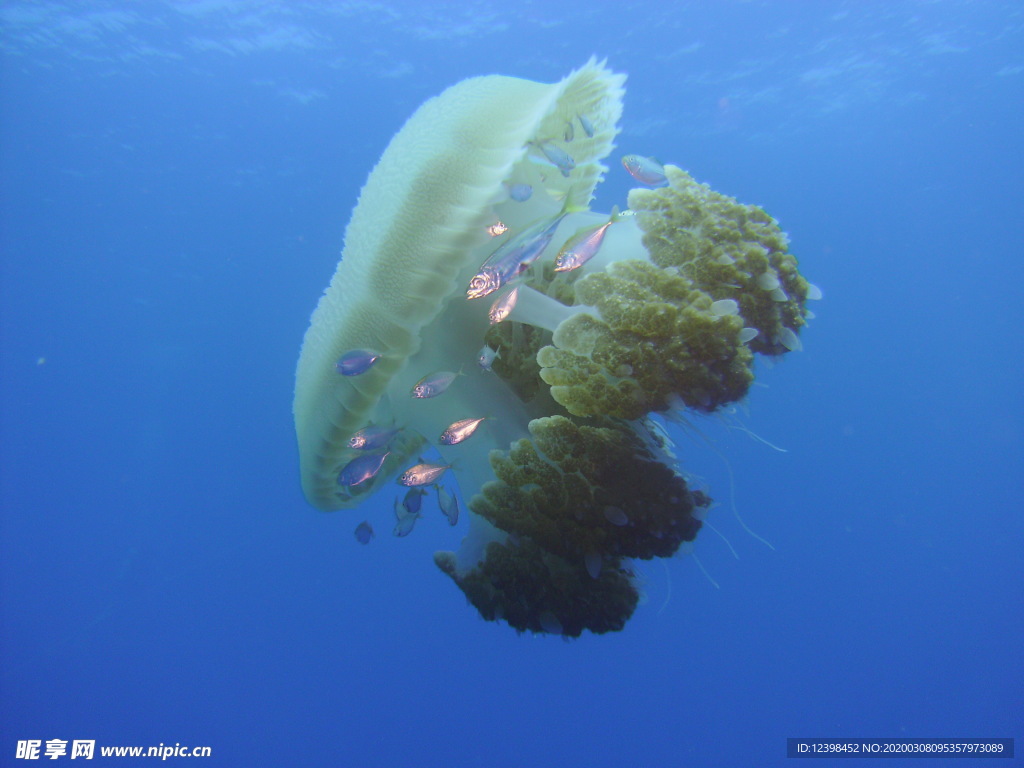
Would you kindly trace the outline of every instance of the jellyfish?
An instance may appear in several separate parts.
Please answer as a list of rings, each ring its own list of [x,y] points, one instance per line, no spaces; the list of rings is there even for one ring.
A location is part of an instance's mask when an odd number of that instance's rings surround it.
[[[434,561],[485,619],[503,621],[518,631],[567,636],[622,630],[639,602],[632,560],[669,557],[698,535],[710,497],[691,488],[650,421],[650,415],[688,409],[707,414],[744,397],[753,380],[753,355],[782,356],[798,346],[807,300],[821,294],[800,275],[785,236],[767,213],[709,189],[674,165],[665,165],[666,186],[631,190],[624,212],[593,257],[573,271],[555,271],[555,255],[576,232],[608,222],[610,214],[588,211],[618,130],[626,79],[594,58],[556,84],[499,76],[469,78],[424,103],[394,137],[363,187],[347,228],[341,260],[309,323],[298,362],[293,406],[303,492],[310,504],[324,512],[352,508],[389,486],[431,447],[440,454],[467,500],[468,531],[455,551],[435,552]],[[507,319],[492,325],[487,301],[468,300],[466,287],[500,245],[488,230],[498,220],[509,228],[508,238],[536,230],[547,238],[523,265],[502,263],[502,278],[518,288],[518,300]],[[352,435],[381,424],[395,430],[379,471],[358,484],[338,482],[343,469],[361,454],[351,444]],[[418,381],[435,371],[463,371],[446,392],[428,400],[408,396]],[[359,376],[338,376],[336,362],[352,349],[373,349],[380,358]],[[450,425],[468,419],[483,419],[471,440],[447,444],[438,439]],[[497,352],[490,371],[473,364],[484,344]],[[593,128],[567,142],[565,126],[576,118]],[[509,192],[525,185],[534,190],[527,200]],[[573,164],[550,162],[569,153]]]

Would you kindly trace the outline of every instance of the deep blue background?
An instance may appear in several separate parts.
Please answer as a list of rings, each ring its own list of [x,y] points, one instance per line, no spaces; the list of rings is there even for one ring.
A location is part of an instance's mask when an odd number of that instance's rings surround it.
[[[509,766],[784,765],[786,737],[1015,737],[1024,750],[1024,455],[1022,439],[1024,16],[1017,2],[613,3],[199,2],[96,3],[3,2],[0,6],[0,216],[2,603],[0,765],[12,764],[17,739],[95,739],[102,745],[211,745],[210,765]],[[356,194],[390,138],[419,103],[466,76],[500,73],[554,82],[595,53],[629,76],[620,150],[659,156],[742,201],[763,204],[790,234],[804,273],[826,291],[800,352],[760,376],[743,423],[789,450],[778,454],[711,419],[699,423],[735,470],[735,501],[748,523],[776,545],[772,552],[745,534],[727,511],[714,518],[742,559],[707,532],[696,550],[716,590],[689,557],[641,566],[648,600],[621,634],[562,642],[483,622],[430,560],[435,548],[455,548],[460,537],[434,512],[405,540],[388,535],[390,496],[361,511],[320,515],[301,498],[290,410],[294,365],[309,315],[333,271]],[[729,474],[702,438],[676,433],[684,464],[727,500]],[[615,158],[595,207],[621,202],[629,185]],[[378,538],[364,548],[351,535],[361,518],[377,522]]]

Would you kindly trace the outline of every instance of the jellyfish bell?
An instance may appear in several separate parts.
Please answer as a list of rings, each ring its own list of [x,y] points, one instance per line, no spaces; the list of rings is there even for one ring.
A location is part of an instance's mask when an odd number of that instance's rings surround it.
[[[312,316],[297,367],[294,408],[303,492],[313,506],[327,511],[355,505],[399,470],[402,447],[393,443],[388,465],[370,481],[338,494],[337,473],[352,458],[349,437],[370,423],[397,423],[422,435],[436,435],[467,412],[516,412],[517,419],[496,420],[487,426],[496,441],[524,435],[528,412],[510,401],[509,391],[498,378],[472,374],[456,400],[436,399],[429,408],[388,393],[409,392],[418,380],[432,371],[470,369],[489,324],[486,303],[465,301],[465,288],[494,246],[485,229],[498,218],[516,233],[541,217],[557,216],[569,191],[584,206],[606,168],[600,161],[610,153],[615,131],[606,129],[573,144],[575,166],[568,177],[542,173],[531,159],[530,142],[559,138],[567,120],[586,113],[595,124],[615,126],[620,118],[624,78],[592,60],[557,84],[545,84],[498,75],[465,80],[422,105],[392,140],[362,190],[346,232],[344,250],[336,272]],[[334,365],[348,349],[378,350],[381,359],[358,377],[338,377]],[[512,200],[505,182],[511,178],[536,190],[527,201]],[[407,435],[404,460],[414,455],[423,443]],[[472,462],[464,460],[461,474],[466,475]]]
[[[496,75],[465,80],[422,105],[391,141],[363,188],[346,231],[342,258],[311,319],[298,360],[293,407],[303,492],[313,507],[326,511],[353,507],[412,470],[428,442],[452,470],[465,499],[469,530],[457,552],[436,552],[435,561],[486,619],[503,620],[518,630],[574,636],[621,629],[640,600],[629,558],[668,557],[700,531],[699,509],[670,456],[638,426],[647,414],[682,405],[709,413],[746,395],[753,353],[785,354],[804,322],[803,297],[813,293],[797,271],[773,220],[761,211],[710,191],[670,164],[663,188],[630,192],[629,208],[576,270],[556,273],[555,256],[574,233],[610,222],[609,214],[586,211],[618,130],[625,78],[593,59],[558,83],[546,84]],[[488,229],[498,220],[508,227],[508,242],[528,244],[521,268],[501,271],[519,296],[507,318],[492,326],[489,305],[466,294],[496,248]],[[372,425],[393,425],[381,466],[358,483],[338,483],[339,474],[361,455],[352,438]],[[427,399],[408,396],[418,382],[437,372],[464,371],[464,377],[444,395]],[[377,361],[357,376],[339,376],[335,364],[349,350],[374,350]],[[438,441],[448,428],[474,414],[488,414],[469,441]],[[757,283],[770,270],[785,290],[785,301],[776,300]],[[475,364],[482,347],[495,350],[487,369]],[[585,128],[568,142],[565,126],[575,119]],[[521,185],[533,190],[527,197],[509,192]]]

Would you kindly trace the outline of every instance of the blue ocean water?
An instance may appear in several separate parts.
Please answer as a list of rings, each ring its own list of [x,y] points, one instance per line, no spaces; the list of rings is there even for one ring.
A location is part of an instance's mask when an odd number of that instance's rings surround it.
[[[99,745],[209,745],[204,765],[245,766],[765,766],[786,764],[786,737],[1012,737],[1024,749],[1024,465],[1020,224],[1024,167],[1024,12],[1018,2],[314,2],[157,1],[142,3],[3,2],[0,6],[0,547],[0,765],[20,765],[18,741],[93,739]],[[715,523],[737,552],[706,530],[692,556],[638,565],[645,599],[623,632],[565,641],[483,621],[432,562],[433,550],[456,548],[467,527],[452,530],[434,509],[406,539],[389,535],[392,496],[383,494],[358,511],[320,514],[303,500],[290,405],[295,363],[310,313],[335,268],[351,206],[388,141],[420,103],[467,76],[500,73],[553,83],[595,54],[629,76],[619,149],[669,160],[725,194],[766,207],[788,233],[804,274],[825,291],[799,352],[760,372],[742,423],[787,452],[778,452],[713,418],[697,421],[703,437],[677,429],[680,460],[724,502]],[[613,156],[594,208],[622,204],[631,181]],[[1006,765],[1014,760],[889,760],[885,765]],[[359,520],[372,520],[379,535],[364,547],[351,534]],[[731,502],[774,550],[749,537],[727,510]],[[152,759],[96,758],[96,764],[150,764]]]

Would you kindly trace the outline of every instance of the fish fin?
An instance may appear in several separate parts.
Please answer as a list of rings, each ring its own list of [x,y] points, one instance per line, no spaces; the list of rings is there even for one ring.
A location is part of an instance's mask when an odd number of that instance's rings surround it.
[[[578,187],[572,184],[566,191],[562,208],[559,213],[559,217],[563,217],[570,214],[585,212],[589,210],[588,200],[582,203],[576,201],[576,195]]]

